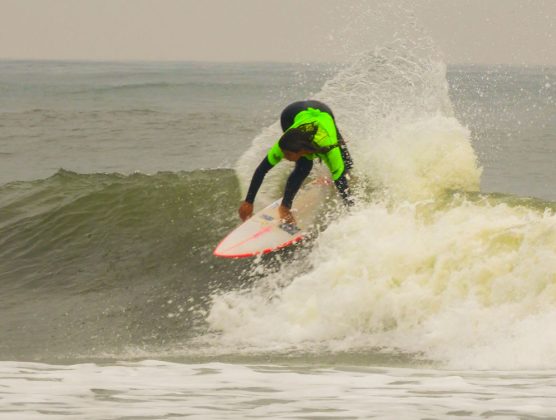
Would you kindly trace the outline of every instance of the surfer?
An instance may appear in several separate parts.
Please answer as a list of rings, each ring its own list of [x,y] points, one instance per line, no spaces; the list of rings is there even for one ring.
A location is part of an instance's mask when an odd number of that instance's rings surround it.
[[[278,209],[280,218],[289,223],[295,223],[291,210],[293,199],[313,167],[313,159],[318,158],[327,165],[331,173],[332,178],[342,198],[347,205],[351,205],[352,201],[350,194],[348,181],[349,177],[348,172],[352,168],[353,163],[345,142],[336,126],[335,120],[331,110],[328,106],[321,102],[313,100],[295,102],[287,106],[281,113],[281,126],[284,133],[281,137],[272,147],[254,172],[246,198],[241,204],[239,210],[239,216],[244,221],[252,216],[255,197],[267,172],[283,159],[295,162],[295,167],[287,180],[283,199]]]

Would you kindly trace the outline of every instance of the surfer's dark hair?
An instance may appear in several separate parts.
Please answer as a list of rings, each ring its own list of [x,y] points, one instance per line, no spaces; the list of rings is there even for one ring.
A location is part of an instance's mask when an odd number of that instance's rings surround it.
[[[279,141],[279,147],[284,151],[296,152],[305,151],[312,153],[326,153],[330,151],[330,147],[321,147],[313,141],[315,135],[318,129],[315,124],[306,124],[299,127],[288,129],[282,136]]]

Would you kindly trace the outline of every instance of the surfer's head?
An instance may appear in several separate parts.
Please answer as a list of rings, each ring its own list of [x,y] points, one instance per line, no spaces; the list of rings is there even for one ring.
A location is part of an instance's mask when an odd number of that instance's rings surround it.
[[[283,134],[279,141],[279,147],[284,152],[284,156],[287,160],[296,161],[303,156],[313,153],[327,153],[330,149],[318,146],[313,140],[316,129],[314,130],[310,130],[301,127],[297,128],[290,128]]]

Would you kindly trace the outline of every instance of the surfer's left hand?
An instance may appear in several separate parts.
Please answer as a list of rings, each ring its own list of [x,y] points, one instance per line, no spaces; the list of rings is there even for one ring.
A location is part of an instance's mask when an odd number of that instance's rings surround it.
[[[252,216],[253,212],[253,204],[246,201],[243,201],[240,206],[239,210],[238,211],[240,217],[242,221],[245,221]]]
[[[280,205],[278,209],[279,214],[281,221],[282,219],[285,223],[294,224],[295,224],[295,219],[290,209],[284,205]]]

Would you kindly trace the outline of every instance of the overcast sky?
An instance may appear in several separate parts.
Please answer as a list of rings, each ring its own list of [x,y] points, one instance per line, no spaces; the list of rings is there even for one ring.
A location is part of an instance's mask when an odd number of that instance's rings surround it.
[[[21,59],[148,60],[253,61],[291,61],[296,62],[341,61],[351,54],[386,44],[396,37],[413,37],[417,33],[428,33],[447,63],[514,64],[541,64],[556,65],[556,0],[416,0],[412,1],[360,0],[0,0],[0,58]]]

